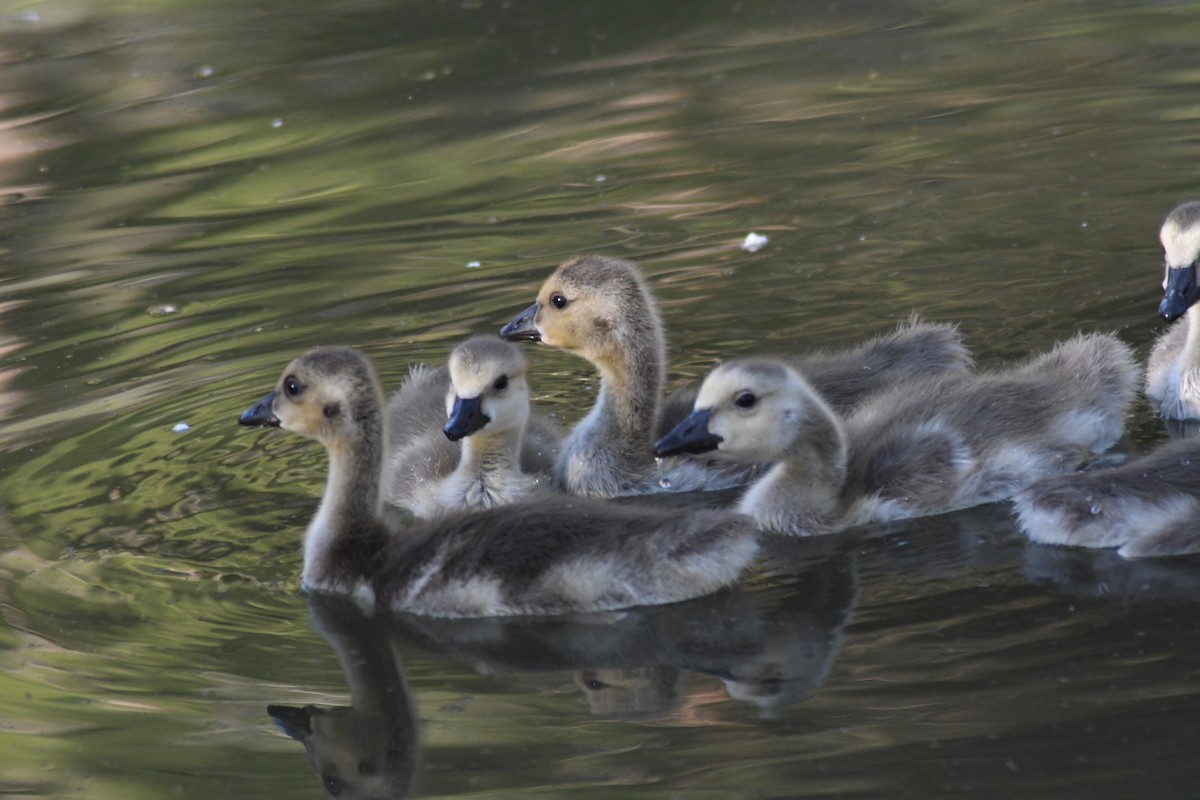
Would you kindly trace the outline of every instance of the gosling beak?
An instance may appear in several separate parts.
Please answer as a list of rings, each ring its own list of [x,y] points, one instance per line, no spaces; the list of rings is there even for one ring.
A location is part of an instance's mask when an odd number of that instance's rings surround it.
[[[654,456],[661,457],[676,455],[681,453],[700,454],[716,450],[723,440],[721,436],[712,433],[707,429],[711,413],[709,409],[694,411],[654,445]]]
[[[275,427],[280,427],[280,422],[273,412],[273,403],[277,392],[272,391],[240,415],[237,423],[242,426]]]
[[[542,341],[535,324],[536,315],[540,307],[540,303],[536,302],[518,315],[502,328],[499,334],[501,338],[511,341]]]
[[[1181,268],[1168,268],[1164,296],[1159,307],[1159,315],[1168,322],[1176,320],[1186,312],[1200,297],[1200,283],[1197,282],[1196,265],[1194,264]]]
[[[457,441],[480,430],[490,422],[490,417],[483,413],[481,396],[466,399],[456,396],[452,408],[449,420],[444,428],[445,435],[452,441]]]
[[[312,706],[299,707],[276,705],[267,705],[268,714],[279,729],[288,736],[298,741],[304,742],[312,733],[311,724],[311,712]]]

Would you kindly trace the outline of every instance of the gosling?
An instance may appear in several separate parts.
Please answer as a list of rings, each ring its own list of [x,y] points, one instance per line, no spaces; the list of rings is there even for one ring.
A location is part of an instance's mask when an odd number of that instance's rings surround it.
[[[548,420],[537,421],[533,440],[526,446],[525,433],[531,419],[526,361],[519,348],[494,336],[478,336],[460,343],[450,354],[444,400],[435,403],[435,392],[445,384],[440,376],[414,375],[389,405],[391,420],[401,420],[409,434],[398,441],[395,435],[388,460],[385,500],[391,505],[408,509],[419,517],[428,518],[455,511],[483,509],[522,501],[549,487],[551,466],[560,446],[561,434]],[[438,420],[426,409],[444,407],[445,416]],[[524,470],[522,461],[532,464],[532,472]]]
[[[717,367],[703,382],[693,413],[655,446],[657,456],[711,451],[736,460],[776,462],[745,494],[737,507],[767,529],[794,535],[821,534],[864,523],[927,515],[1004,499],[1043,476],[1073,470],[1118,441],[1139,373],[1130,349],[1112,336],[1095,334],[1074,338],[1019,366],[997,372],[941,376],[906,382],[878,396],[842,419],[800,373],[783,363],[767,360],[734,361]]]
[[[1159,414],[1169,420],[1200,420],[1200,314],[1195,305],[1200,296],[1200,278],[1197,274],[1197,263],[1200,258],[1200,201],[1185,202],[1170,212],[1159,231],[1164,254],[1165,272],[1163,283],[1164,295],[1159,307],[1159,315],[1169,323],[1184,318],[1172,326],[1156,341],[1148,361],[1145,393],[1154,403]]]
[[[1047,478],[1027,488],[1015,497],[1015,510],[1021,527],[1032,541],[1039,543],[1094,548],[1116,548],[1119,555],[1128,558],[1172,556],[1200,552],[1200,437],[1170,442],[1141,458],[1117,468]]]

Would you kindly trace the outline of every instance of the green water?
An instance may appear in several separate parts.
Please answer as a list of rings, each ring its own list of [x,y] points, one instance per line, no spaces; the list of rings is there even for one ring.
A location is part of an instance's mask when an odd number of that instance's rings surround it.
[[[1025,547],[1002,506],[814,542],[773,544],[766,565],[739,591],[675,608],[538,624],[363,620],[345,609],[311,611],[298,589],[300,531],[315,508],[326,468],[319,447],[291,436],[238,429],[235,416],[269,388],[290,357],[317,343],[357,344],[369,353],[392,388],[413,363],[440,361],[465,334],[495,330],[531,301],[542,278],[566,255],[594,251],[638,260],[663,304],[676,380],[701,377],[717,357],[853,343],[916,311],[959,323],[982,364],[1046,348],[1077,330],[1114,329],[1143,355],[1159,331],[1157,224],[1177,201],[1197,194],[1200,5],[1184,3],[722,2],[99,2],[0,2],[0,753],[0,794],[24,797],[323,797],[301,746],[274,725],[266,705],[318,707],[339,724],[351,766],[415,797],[1187,797],[1200,795],[1193,755],[1200,645],[1197,562],[1128,565],[1113,557]],[[529,350],[537,403],[569,422],[589,408],[596,377],[580,360],[542,348]],[[1140,407],[1120,453],[1139,452],[1165,437],[1161,424]],[[360,650],[389,669],[347,678]],[[751,230],[770,237],[757,254],[738,248]],[[352,695],[387,698],[350,713]]]

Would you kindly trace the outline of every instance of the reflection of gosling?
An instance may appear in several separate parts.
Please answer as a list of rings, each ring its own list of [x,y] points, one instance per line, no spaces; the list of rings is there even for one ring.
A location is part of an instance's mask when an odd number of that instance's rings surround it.
[[[352,707],[323,708],[270,705],[266,711],[282,732],[303,744],[309,761],[329,795],[340,798],[366,798],[396,800],[410,795],[418,768],[419,750],[418,723],[399,660],[383,623],[339,598],[313,596],[309,603],[315,627],[334,649],[350,687]]]
[[[407,797],[410,791],[410,781],[416,765],[400,762],[396,757],[394,720],[387,716],[353,707],[319,708],[309,705],[301,707],[270,705],[267,712],[280,730],[303,745],[313,769],[330,795],[341,798],[376,798],[380,800]]]
[[[680,686],[681,670],[664,664],[629,668],[599,668],[582,670],[574,674],[574,681],[583,690],[592,714],[600,718],[625,719],[654,718],[664,716],[678,706],[681,698]]]
[[[272,392],[241,416],[240,424],[281,427],[320,441],[328,451],[330,468],[323,500],[305,535],[303,580],[307,589],[353,595],[364,603],[435,616],[483,616],[569,613],[673,602],[706,594],[734,582],[757,552],[754,524],[744,516],[719,511],[669,512],[563,497],[445,517],[395,533],[383,526],[380,485],[384,420],[381,389],[371,364],[354,349],[333,347],[315,349],[291,361]]]
[[[390,438],[385,501],[426,518],[451,511],[484,508],[515,502],[529,496],[547,479],[559,449],[561,434],[546,419],[530,418],[525,358],[518,348],[495,337],[473,337],[451,351],[448,368],[417,368],[388,404]]]
[[[744,483],[754,471],[746,467],[681,458],[657,467],[650,455],[654,440],[669,430],[689,411],[694,392],[683,389],[660,403],[665,381],[666,348],[664,330],[656,304],[637,268],[629,262],[598,256],[586,256],[566,261],[543,283],[536,302],[503,328],[500,335],[513,340],[530,339],[573,352],[591,362],[601,375],[599,396],[590,413],[571,431],[556,465],[556,480],[571,493],[604,497],[674,491],[726,488]],[[847,351],[811,355],[800,362],[811,383],[835,408],[844,409],[896,381],[916,375],[965,370],[971,360],[953,326],[923,323],[914,318],[894,332]]]
[[[1200,258],[1200,201],[1181,204],[1168,215],[1159,233],[1165,259],[1164,296],[1158,311],[1166,321],[1174,321],[1182,316],[1183,320],[1172,326],[1155,344],[1148,362],[1145,391],[1163,418],[1179,420],[1200,420],[1200,312],[1195,305],[1200,296],[1200,277],[1197,263]]]
[[[1200,552],[1200,437],[1170,442],[1146,456],[1115,469],[1052,477],[1034,484],[1015,497],[1015,506],[1021,526],[1033,542],[1094,548],[1117,547],[1120,555],[1128,558],[1177,555]]]
[[[1142,603],[1195,605],[1200,597],[1200,565],[1195,558],[1150,558],[1128,559],[1121,557],[1116,550],[1030,545],[1026,549],[1022,573],[1033,585],[1046,587],[1055,592],[1068,595],[1102,599],[1106,602],[1124,605]]]
[[[900,385],[841,420],[798,373],[781,363],[767,360],[734,361],[719,366],[704,380],[692,415],[656,445],[657,454],[716,451],[736,460],[777,462],[745,495],[738,509],[755,517],[764,528],[801,535],[827,532],[856,524],[932,514],[1006,498],[1040,477],[1072,470],[1115,443],[1122,433],[1125,414],[1134,395],[1138,372],[1130,349],[1112,336],[1078,336],[1019,366],[996,372],[935,377]]]
[[[758,646],[740,648],[716,673],[730,698],[751,707],[757,716],[765,719],[778,716],[788,708],[807,699],[824,685],[838,659],[858,595],[857,547],[838,555],[831,554],[814,563],[806,560],[827,549],[813,545],[833,539],[768,536],[763,537],[763,557],[768,573],[790,576],[788,592],[768,596],[756,625]]]

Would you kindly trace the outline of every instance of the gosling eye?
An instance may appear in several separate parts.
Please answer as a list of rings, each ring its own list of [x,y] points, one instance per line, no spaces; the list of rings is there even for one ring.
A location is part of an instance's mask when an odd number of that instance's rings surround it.
[[[508,379],[507,375],[501,375],[494,381],[493,386],[494,390],[498,392],[503,392],[508,386]]]
[[[329,795],[336,797],[340,795],[345,785],[339,776],[331,773],[325,773],[322,777],[322,782]]]
[[[757,398],[755,394],[748,390],[743,390],[736,395],[734,399],[734,403],[738,408],[745,409],[751,409],[757,404]]]
[[[289,375],[284,380],[283,385],[285,394],[290,398],[298,397],[303,391],[304,387],[296,377]]]
[[[553,293],[550,298],[550,302],[553,307],[559,310],[563,309],[568,305],[568,301],[566,297],[560,293]]]

